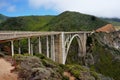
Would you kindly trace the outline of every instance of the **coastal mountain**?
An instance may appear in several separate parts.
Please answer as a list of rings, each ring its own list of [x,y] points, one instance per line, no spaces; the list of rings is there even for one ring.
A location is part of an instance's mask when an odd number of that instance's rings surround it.
[[[83,14],[78,12],[74,12],[66,11],[57,16],[52,19],[49,23],[44,26],[50,28],[47,30],[54,31],[74,31],[89,30],[94,30],[98,28],[107,24],[109,23],[107,22],[102,20],[94,16],[90,15]]]
[[[41,31],[73,31],[88,30],[94,30],[98,28],[107,24],[109,23],[107,22],[102,20],[94,16],[83,14],[82,14],[78,12],[74,12],[66,11],[56,16],[29,16],[17,17],[13,17],[8,19],[0,24],[0,30],[26,30],[30,31],[34,30]]]

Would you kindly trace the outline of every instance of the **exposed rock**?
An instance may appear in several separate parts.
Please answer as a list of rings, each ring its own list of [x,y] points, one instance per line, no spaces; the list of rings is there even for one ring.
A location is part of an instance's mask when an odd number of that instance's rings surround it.
[[[119,74],[120,70],[119,66],[120,68],[120,38],[119,34],[120,36],[120,31],[115,31],[117,32],[106,33],[102,32],[93,34],[92,37],[93,43],[92,41],[93,45],[92,43],[93,47],[91,49],[91,53],[92,53],[94,60],[93,58],[94,62],[94,65],[90,65],[92,66],[91,68],[102,74],[108,76],[110,76],[107,78],[102,78],[103,80],[107,79],[105,80],[112,80],[113,77],[114,80],[119,80],[120,78]],[[110,77],[111,77],[110,79],[109,77]]]
[[[108,24],[102,27],[97,29],[96,32],[109,32],[107,33],[111,32],[114,32],[115,30],[115,29],[112,24]]]

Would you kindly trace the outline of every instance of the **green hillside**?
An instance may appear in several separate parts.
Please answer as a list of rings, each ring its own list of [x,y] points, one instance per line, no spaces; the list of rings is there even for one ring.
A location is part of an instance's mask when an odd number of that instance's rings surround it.
[[[0,30],[25,30],[23,31],[31,30],[29,31],[36,30],[34,31],[40,30],[40,28],[51,20],[54,16],[26,16],[22,17],[13,17],[8,19],[4,22],[0,24]]]
[[[53,31],[72,31],[87,30],[93,30],[98,28],[106,24],[107,24],[107,22],[100,19],[94,16],[83,14],[76,12],[71,12],[68,11],[64,12],[57,16],[52,19],[49,23],[44,26],[45,28],[46,26],[48,30]]]
[[[8,17],[1,14],[0,15],[0,23],[6,20]]]
[[[87,30],[93,30],[98,28],[106,24],[107,24],[107,22],[100,19],[94,16],[83,14],[76,12],[71,12],[68,11],[64,12],[57,16],[30,16],[18,17],[14,17],[10,18],[4,22],[0,24],[0,30],[30,30],[28,31],[32,30],[53,31],[72,31]]]

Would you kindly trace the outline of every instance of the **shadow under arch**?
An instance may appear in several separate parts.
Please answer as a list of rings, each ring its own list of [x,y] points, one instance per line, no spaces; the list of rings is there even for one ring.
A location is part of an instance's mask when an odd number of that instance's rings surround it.
[[[65,62],[66,64],[67,57],[72,43],[74,39],[76,39],[78,46],[79,52],[77,56],[81,56],[82,54],[82,50],[83,50],[82,46],[82,42],[81,38],[79,34],[76,34],[72,36],[68,44],[69,45],[65,45],[66,49],[65,58]]]

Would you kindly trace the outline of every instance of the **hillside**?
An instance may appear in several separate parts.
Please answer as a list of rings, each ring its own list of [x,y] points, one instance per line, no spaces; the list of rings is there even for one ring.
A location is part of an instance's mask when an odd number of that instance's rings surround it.
[[[17,17],[9,18],[9,19],[2,23],[1,22],[0,29],[1,30],[35,30],[50,31],[72,31],[87,30],[93,30],[98,28],[107,24],[107,22],[100,19],[94,16],[83,14],[76,12],[71,12],[68,11],[64,12],[57,16],[31,16]]]
[[[71,12],[68,11],[64,12],[57,16],[52,19],[49,23],[44,26],[45,28],[46,26],[48,30],[53,31],[72,31],[87,30],[93,30],[98,28],[106,24],[107,24],[107,22],[100,19],[94,16],[83,14],[76,12]]]
[[[1,14],[0,15],[0,23],[6,20],[8,17]]]
[[[22,17],[13,17],[8,19],[2,23],[0,25],[0,30],[22,30],[27,31],[28,30],[32,31],[33,30],[37,31],[40,30],[41,27],[50,21],[53,17],[54,16],[24,16]]]
[[[91,50],[90,54],[91,52],[93,57],[92,61],[93,60],[94,62],[94,66],[93,63],[90,67],[96,71],[106,76],[108,76],[114,79],[115,80],[120,80],[120,75],[119,77],[120,73],[120,42],[119,44],[120,38],[120,31],[115,31],[117,32],[106,33],[100,32],[102,33],[96,33],[91,36],[92,40],[93,40]],[[90,65],[90,60],[88,62]]]

